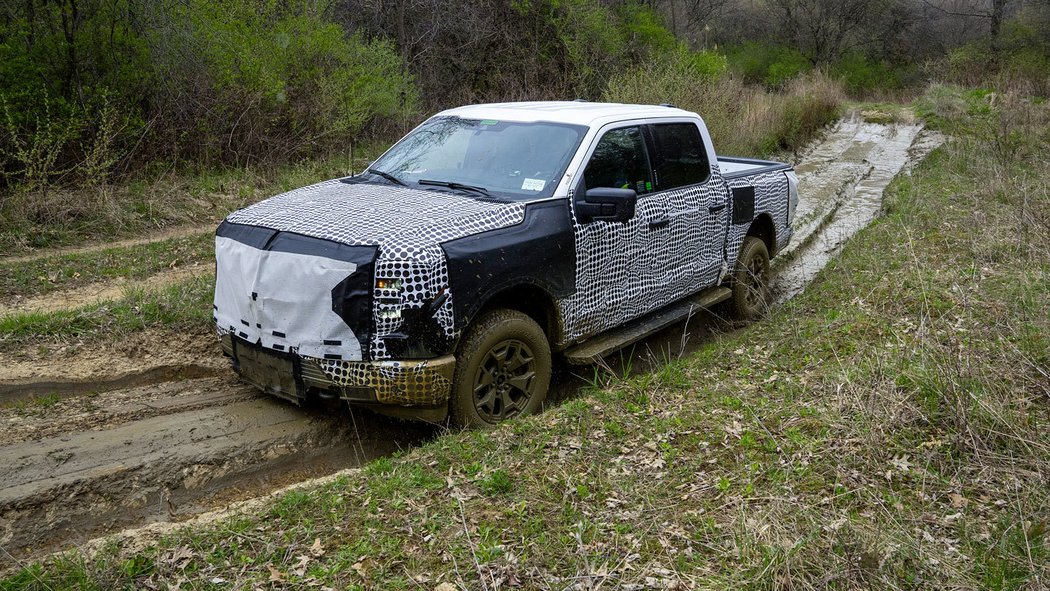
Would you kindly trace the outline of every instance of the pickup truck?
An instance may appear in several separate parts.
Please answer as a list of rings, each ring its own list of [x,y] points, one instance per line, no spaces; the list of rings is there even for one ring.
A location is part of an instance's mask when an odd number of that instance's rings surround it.
[[[481,428],[540,409],[549,388],[554,355],[579,365],[590,362],[721,301],[740,318],[756,318],[767,306],[770,259],[791,240],[798,179],[788,164],[717,156],[701,116],[672,106],[605,104],[576,101],[472,105],[444,111],[423,122],[358,175],[326,181],[267,199],[230,214],[216,230],[216,281],[214,315],[223,350],[240,376],[263,390],[299,404],[311,398],[338,399],[397,416]]]

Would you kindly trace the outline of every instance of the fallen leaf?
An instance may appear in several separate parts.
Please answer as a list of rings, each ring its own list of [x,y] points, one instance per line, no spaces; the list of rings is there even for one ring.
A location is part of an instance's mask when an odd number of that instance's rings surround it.
[[[270,572],[269,581],[272,582],[284,583],[286,581],[282,572],[271,565],[267,565]]]
[[[435,587],[433,591],[458,591],[456,586],[448,582],[443,582]]]
[[[310,549],[312,556],[318,558],[324,555],[325,551],[321,543],[320,538],[315,538],[315,539]]]
[[[292,571],[296,576],[300,577],[304,576],[308,566],[312,559],[310,556],[305,555],[301,555],[297,557],[297,563],[293,566]]]

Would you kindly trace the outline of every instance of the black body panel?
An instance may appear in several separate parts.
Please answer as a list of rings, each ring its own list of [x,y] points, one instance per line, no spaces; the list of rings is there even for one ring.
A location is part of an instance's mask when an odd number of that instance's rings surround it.
[[[472,319],[488,299],[505,289],[521,285],[537,286],[553,298],[563,298],[575,292],[576,253],[574,233],[568,199],[559,200],[528,204],[523,222],[514,226],[490,231],[446,242],[442,246],[447,256],[450,284],[454,299],[455,327],[462,328]]]
[[[742,224],[749,223],[754,219],[755,213],[755,186],[747,186],[745,187],[735,187],[731,189],[732,197],[732,224]]]

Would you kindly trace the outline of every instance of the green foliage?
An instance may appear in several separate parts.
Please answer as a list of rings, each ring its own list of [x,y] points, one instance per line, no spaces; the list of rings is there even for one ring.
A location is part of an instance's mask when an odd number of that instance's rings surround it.
[[[937,67],[945,66],[943,72],[938,72],[940,78],[968,86],[992,86],[1003,89],[1020,85],[1028,92],[1046,96],[1050,95],[1050,38],[1045,34],[1050,25],[1046,17],[1037,12],[1022,11],[1005,23],[999,39],[981,38],[952,49]]]
[[[860,52],[855,51],[845,54],[831,69],[831,74],[843,81],[845,89],[853,96],[864,96],[878,89],[897,89],[903,85],[905,72],[903,66],[896,67],[885,61],[877,61]]]
[[[101,183],[110,175],[155,159],[189,158],[197,161],[241,162],[276,155],[281,159],[318,152],[360,135],[366,128],[396,125],[415,114],[418,94],[391,42],[350,35],[306,1],[274,2],[194,0],[147,3],[64,0],[60,2],[29,1],[6,7],[0,28],[0,169],[7,183],[33,192],[56,180]]]
[[[790,80],[813,69],[813,64],[799,51],[785,45],[749,42],[727,49],[726,54],[730,68],[741,75],[747,82],[762,83],[770,87],[780,87]]]

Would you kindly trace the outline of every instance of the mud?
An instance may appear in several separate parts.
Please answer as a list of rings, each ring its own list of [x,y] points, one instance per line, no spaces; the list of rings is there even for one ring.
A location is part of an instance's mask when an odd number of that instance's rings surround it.
[[[883,192],[895,176],[920,161],[944,140],[939,134],[926,131],[918,124],[885,125],[865,122],[859,114],[853,114],[836,125],[823,140],[804,153],[795,168],[799,178],[800,201],[796,210],[796,232],[791,243],[774,262],[776,271],[772,286],[776,303],[781,303],[799,294],[841,249],[848,239],[872,222],[882,210]]]
[[[102,535],[133,527],[158,535],[195,515],[222,516],[226,507],[252,507],[238,503],[296,483],[343,471],[438,435],[440,428],[390,419],[359,410],[295,407],[238,382],[227,368],[212,334],[175,334],[149,330],[97,348],[76,344],[6,353],[0,369],[0,572],[17,566],[19,561],[78,545]],[[802,155],[797,167],[801,185],[795,237],[789,250],[778,257],[774,288],[779,302],[796,295],[842,247],[846,240],[880,213],[883,188],[902,170],[906,171],[942,140],[912,124],[872,125],[855,116],[842,121]],[[605,361],[614,374],[641,371],[687,354],[718,333],[734,328],[715,311],[703,311],[686,323],[666,329]],[[594,368],[563,368],[557,373],[550,403],[569,397],[594,378]],[[131,245],[202,231],[193,227],[120,244]],[[99,285],[93,297],[106,299],[119,286]],[[97,245],[79,251],[99,250],[112,245]]]

